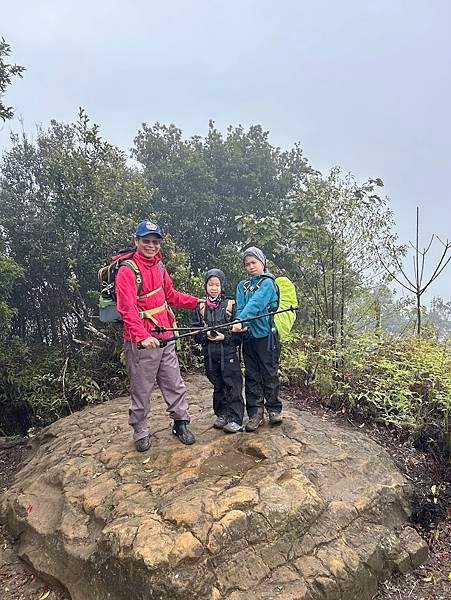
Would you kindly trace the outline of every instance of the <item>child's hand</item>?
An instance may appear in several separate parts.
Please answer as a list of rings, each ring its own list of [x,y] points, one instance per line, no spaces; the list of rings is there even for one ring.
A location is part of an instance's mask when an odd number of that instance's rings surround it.
[[[233,324],[232,328],[232,332],[235,333],[240,333],[245,332],[247,331],[247,327],[243,327],[243,324],[240,322],[238,323]]]
[[[215,336],[211,336],[211,332],[208,332],[207,335],[208,340],[212,342],[223,342],[225,338],[223,333],[218,332],[217,331]]]

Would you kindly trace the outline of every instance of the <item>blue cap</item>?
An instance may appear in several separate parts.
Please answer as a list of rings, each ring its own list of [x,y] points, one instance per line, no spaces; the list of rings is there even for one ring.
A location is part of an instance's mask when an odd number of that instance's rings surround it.
[[[143,237],[150,234],[154,234],[160,237],[160,238],[164,238],[163,237],[162,231],[159,225],[149,220],[146,220],[139,223],[136,228],[135,233],[135,237]]]

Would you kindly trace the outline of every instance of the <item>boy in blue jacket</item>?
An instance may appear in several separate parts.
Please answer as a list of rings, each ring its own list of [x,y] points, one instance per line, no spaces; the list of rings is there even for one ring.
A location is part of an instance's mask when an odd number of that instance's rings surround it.
[[[264,317],[249,322],[247,326],[240,323],[233,325],[233,332],[246,332],[243,342],[243,355],[245,366],[245,386],[246,408],[249,419],[245,427],[246,431],[253,432],[264,422],[264,408],[266,407],[271,425],[282,423],[282,404],[279,398],[279,388],[278,367],[280,352],[280,342],[274,327],[273,317]],[[273,275],[266,271],[266,257],[260,249],[255,247],[250,247],[244,253],[243,258],[244,266],[248,274],[247,278],[238,284],[236,294],[236,318],[244,321],[249,318],[277,310],[278,304],[278,294]]]

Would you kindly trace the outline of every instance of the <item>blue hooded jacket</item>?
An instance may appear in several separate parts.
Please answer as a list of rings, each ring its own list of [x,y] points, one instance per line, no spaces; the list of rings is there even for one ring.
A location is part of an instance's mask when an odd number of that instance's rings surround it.
[[[257,275],[249,277],[238,284],[236,292],[236,319],[246,320],[249,317],[254,317],[269,312],[277,310],[278,304],[278,295],[273,275],[266,271],[263,275]],[[271,317],[266,317],[249,322],[248,327],[249,334],[251,338],[262,338],[267,336],[271,333],[273,325],[273,321]]]

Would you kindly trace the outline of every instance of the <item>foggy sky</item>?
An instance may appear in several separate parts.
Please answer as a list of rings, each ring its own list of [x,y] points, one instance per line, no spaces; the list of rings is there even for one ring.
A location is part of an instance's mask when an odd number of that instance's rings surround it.
[[[449,34],[451,3],[447,0],[408,0],[284,1],[255,0],[146,2],[139,0],[121,1],[35,2],[20,0],[1,7],[0,33],[13,48],[12,60],[28,68],[22,80],[15,79],[3,100],[16,108],[16,118],[0,128],[0,153],[8,147],[9,130],[26,132],[34,135],[36,123],[46,127],[51,119],[70,122],[76,119],[79,105],[85,108],[93,121],[99,124],[103,137],[128,151],[142,122],[173,122],[187,135],[206,135],[209,118],[223,131],[228,124],[248,126],[257,122],[270,131],[270,142],[286,149],[299,140],[312,166],[325,172],[336,164],[360,178],[381,177],[394,212],[400,241],[414,240],[415,206],[420,206],[424,246],[432,233],[451,239],[451,201],[448,180],[451,175],[451,38]],[[451,265],[427,296],[440,295],[451,301]]]

